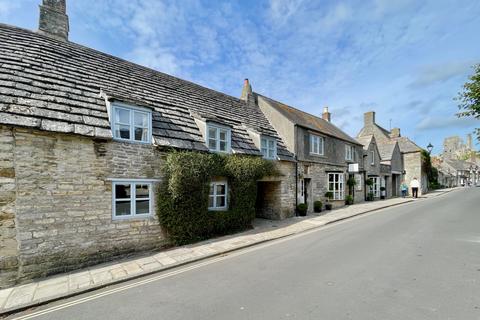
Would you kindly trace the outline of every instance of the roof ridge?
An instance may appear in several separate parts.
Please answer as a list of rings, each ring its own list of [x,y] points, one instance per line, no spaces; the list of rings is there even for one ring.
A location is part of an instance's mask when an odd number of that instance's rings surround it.
[[[246,104],[243,100],[223,92],[201,85],[189,80],[183,79],[173,75],[157,70],[148,67],[132,61],[127,60],[121,57],[116,56],[112,54],[101,51],[97,49],[86,46],[69,40],[67,41],[60,40],[50,36],[44,35],[33,30],[3,23],[0,22],[0,28],[6,28],[20,30],[45,39],[51,40],[63,45],[77,47],[87,50],[96,52],[100,54],[120,61],[124,63],[130,64],[141,68],[148,71],[169,77],[182,82],[187,83],[196,87],[222,95],[242,104]]]

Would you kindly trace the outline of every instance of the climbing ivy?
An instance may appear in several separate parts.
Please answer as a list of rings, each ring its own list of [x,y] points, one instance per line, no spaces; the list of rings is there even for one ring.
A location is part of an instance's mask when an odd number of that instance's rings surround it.
[[[160,224],[173,244],[184,244],[198,241],[219,235],[223,235],[250,228],[255,217],[255,207],[257,192],[257,180],[267,176],[278,175],[274,162],[259,157],[234,155],[225,155],[187,151],[176,151],[168,154],[164,168],[164,179],[158,193],[158,216]],[[208,211],[208,205],[210,182],[217,177],[222,177],[228,181],[228,211]]]

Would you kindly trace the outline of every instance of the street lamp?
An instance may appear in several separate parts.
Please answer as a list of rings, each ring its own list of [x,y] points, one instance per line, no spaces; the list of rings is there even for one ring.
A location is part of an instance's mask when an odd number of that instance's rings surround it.
[[[430,155],[432,150],[433,150],[433,146],[434,147],[430,142],[427,147],[428,154]]]

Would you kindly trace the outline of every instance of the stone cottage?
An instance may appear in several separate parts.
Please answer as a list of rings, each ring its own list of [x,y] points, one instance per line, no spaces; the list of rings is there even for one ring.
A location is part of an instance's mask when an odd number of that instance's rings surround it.
[[[162,165],[167,151],[178,149],[262,156],[277,162],[283,176],[263,182],[267,187],[258,211],[266,210],[270,216],[284,217],[293,214],[295,202],[295,160],[283,141],[261,111],[241,100],[68,41],[68,20],[65,1],[44,1],[40,9],[40,29],[37,33],[0,23],[0,288],[30,279],[94,264],[137,251],[159,248],[166,242],[156,216],[155,191],[162,179]],[[228,184],[215,184],[212,188],[220,200],[228,191]],[[213,204],[217,209],[229,205],[226,199]]]
[[[285,143],[287,150],[294,154],[297,161],[296,172],[296,185],[297,203],[308,203],[308,211],[313,212],[313,202],[319,200],[326,204],[325,192],[330,191],[333,195],[332,203],[334,207],[345,206],[345,199],[349,192],[355,193],[355,188],[350,191],[346,183],[349,177],[354,178],[354,174],[362,169],[363,165],[362,158],[363,154],[362,145],[337,127],[331,121],[331,115],[326,107],[321,118],[307,113],[252,91],[249,81],[245,80],[241,98],[250,106],[255,107],[263,113]],[[354,197],[356,202],[364,201],[363,195]]]
[[[373,135],[366,135],[361,137],[357,137],[357,139],[364,147],[365,153],[364,166],[366,177],[372,179],[374,183],[371,188],[375,198],[379,198],[381,195],[381,187],[385,187],[385,198],[395,197],[400,195],[400,186],[403,169],[402,157],[397,141],[385,141],[379,145]]]
[[[385,154],[391,153],[386,151],[392,150],[392,159],[385,158],[386,163],[391,162],[392,168],[392,184],[399,185],[400,180],[404,180],[408,185],[415,176],[421,182],[421,188],[419,191],[419,195],[427,192],[428,188],[428,183],[427,174],[423,165],[422,156],[422,149],[407,137],[401,136],[399,128],[394,128],[390,131],[383,128],[375,122],[375,112],[371,111],[364,114],[364,126],[357,135],[357,139],[362,139],[369,136],[374,136],[380,150],[385,149]],[[402,157],[401,162],[398,158],[397,154],[394,158],[395,144],[396,142]],[[399,192],[397,188],[395,192]]]

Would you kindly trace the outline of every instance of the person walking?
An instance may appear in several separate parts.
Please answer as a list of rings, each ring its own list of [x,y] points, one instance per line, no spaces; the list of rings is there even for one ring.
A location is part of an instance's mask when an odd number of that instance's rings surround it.
[[[415,176],[411,182],[410,181],[410,186],[412,190],[412,195],[414,198],[418,198],[418,191],[420,187],[420,183]]]
[[[405,181],[406,180],[403,180],[400,187],[402,197],[405,198],[407,195],[408,190],[408,186]]]

